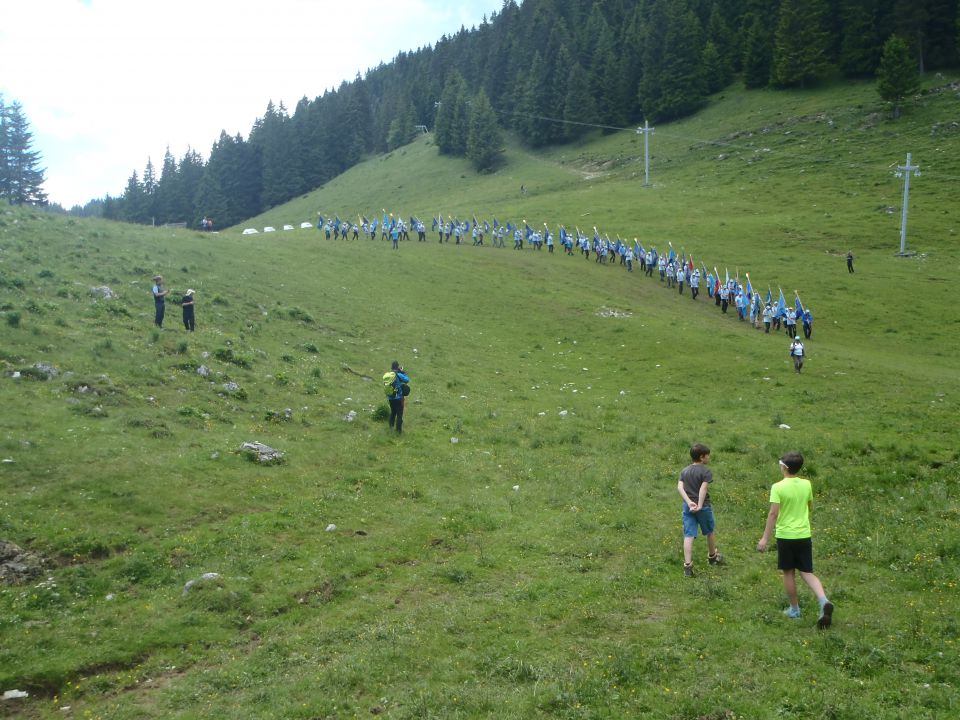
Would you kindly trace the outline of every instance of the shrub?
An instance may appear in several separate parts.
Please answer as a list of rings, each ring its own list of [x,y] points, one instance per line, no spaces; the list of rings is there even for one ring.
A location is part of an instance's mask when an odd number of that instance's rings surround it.
[[[20,326],[21,317],[20,313],[16,312],[9,312],[6,317],[7,323],[10,327],[15,327],[15,328]]]

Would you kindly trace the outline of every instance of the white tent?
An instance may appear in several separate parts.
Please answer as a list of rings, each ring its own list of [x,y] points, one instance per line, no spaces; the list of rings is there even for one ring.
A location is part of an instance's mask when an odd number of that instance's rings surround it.
[[[258,234],[258,230],[254,228],[247,228],[242,231],[242,235],[247,235]]]
[[[263,232],[267,233],[268,232],[275,232],[275,228],[271,226],[268,226],[264,227]]]
[[[283,227],[284,232],[285,231],[294,230],[294,229],[293,225],[287,224],[286,223]]]
[[[308,222],[303,222],[299,225],[301,229],[308,229],[313,227],[312,223]]]

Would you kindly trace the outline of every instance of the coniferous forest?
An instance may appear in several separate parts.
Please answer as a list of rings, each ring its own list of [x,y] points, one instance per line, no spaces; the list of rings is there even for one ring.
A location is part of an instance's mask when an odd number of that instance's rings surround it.
[[[369,154],[389,151],[410,142],[423,127],[433,130],[439,153],[467,156],[479,172],[495,167],[506,130],[531,148],[568,142],[598,126],[609,132],[644,122],[664,122],[694,113],[715,93],[740,78],[747,88],[803,89],[822,82],[878,76],[885,45],[892,37],[901,62],[896,88],[880,94],[897,106],[914,85],[911,76],[960,65],[960,14],[957,0],[523,0],[505,0],[501,9],[476,27],[441,37],[434,45],[403,53],[312,100],[304,96],[293,110],[269,103],[246,137],[221,132],[206,161],[191,148],[178,160],[167,152],[159,169],[149,160],[142,173],[133,172],[121,196],[96,200],[72,211],[140,223],[186,222],[196,228],[201,217],[214,217],[217,227],[227,227],[320,186]]]

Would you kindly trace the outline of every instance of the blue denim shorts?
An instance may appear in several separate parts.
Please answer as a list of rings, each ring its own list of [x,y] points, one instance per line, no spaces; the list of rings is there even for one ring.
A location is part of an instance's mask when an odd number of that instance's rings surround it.
[[[712,506],[707,506],[695,513],[691,513],[688,506],[684,503],[682,512],[683,532],[684,537],[697,537],[698,529],[705,535],[709,535],[715,532],[715,518],[712,510]]]

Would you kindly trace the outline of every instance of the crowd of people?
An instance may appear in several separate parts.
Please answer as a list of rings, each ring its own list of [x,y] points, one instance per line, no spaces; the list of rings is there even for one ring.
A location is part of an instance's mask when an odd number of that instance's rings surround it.
[[[645,246],[635,237],[632,242],[602,234],[595,226],[590,234],[577,227],[572,233],[561,223],[554,232],[545,222],[542,227],[531,227],[525,219],[520,223],[480,220],[475,217],[467,220],[439,215],[431,220],[431,233],[436,233],[438,243],[485,245],[504,249],[510,240],[514,250],[531,249],[553,254],[558,247],[568,256],[579,255],[600,265],[623,267],[627,271],[658,279],[666,288],[697,301],[703,290],[723,315],[732,308],[739,320],[765,332],[784,332],[791,341],[789,352],[794,361],[796,372],[800,372],[805,351],[798,326],[807,340],[812,336],[814,316],[811,307],[803,305],[797,291],[791,304],[779,287],[776,300],[769,285],[765,293],[754,285],[748,272],[741,278],[738,270],[732,277],[726,269],[722,276],[715,266],[711,268],[703,261],[698,262],[682,248],[679,254],[669,241],[667,247]],[[360,238],[391,240],[393,249],[398,249],[400,241],[411,239],[411,233],[416,233],[418,242],[428,242],[426,223],[414,215],[407,219],[384,210],[382,217],[359,215],[355,221],[320,215],[317,225],[327,239],[356,240]],[[848,266],[852,266],[852,253],[848,258]]]

